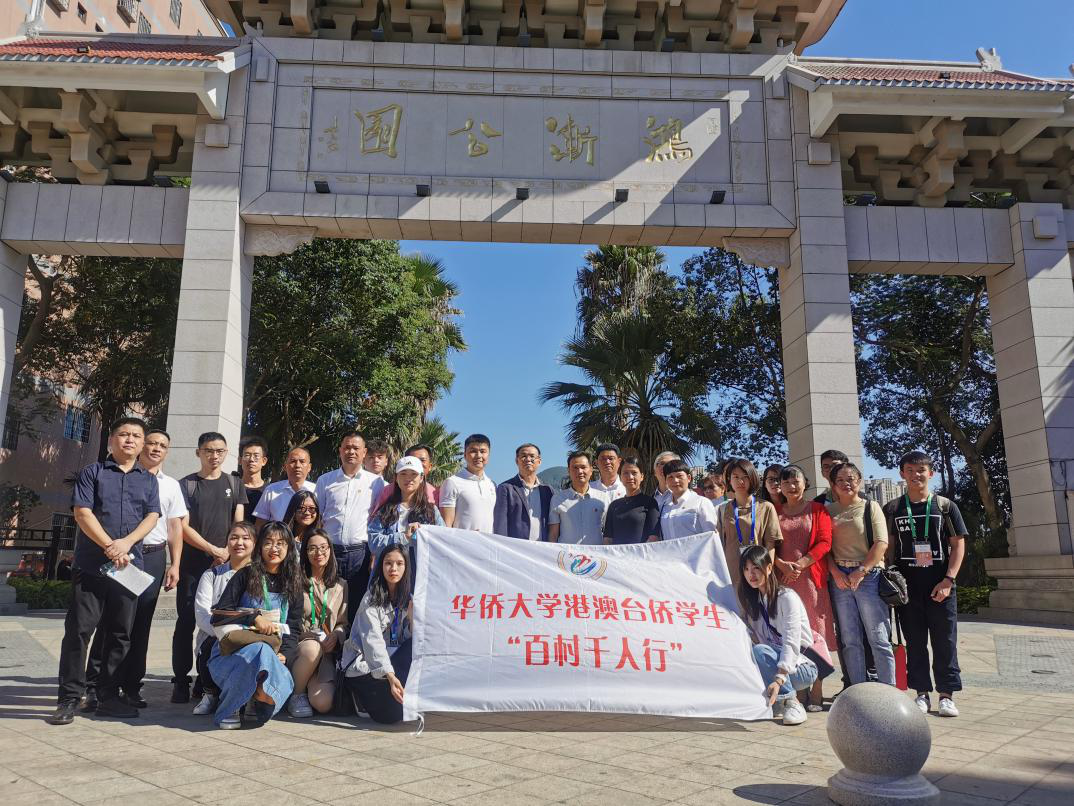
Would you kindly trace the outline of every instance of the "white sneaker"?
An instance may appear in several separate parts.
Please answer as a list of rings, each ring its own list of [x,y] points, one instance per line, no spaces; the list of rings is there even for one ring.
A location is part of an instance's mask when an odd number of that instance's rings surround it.
[[[305,693],[292,695],[287,704],[288,713],[295,718],[309,718],[313,716],[313,710]]]
[[[782,725],[799,725],[805,722],[808,717],[806,711],[800,702],[793,698],[786,701],[783,712]]]
[[[929,695],[927,694],[918,694],[915,699],[915,703],[921,712],[927,715],[931,707]]]
[[[209,693],[205,693],[202,698],[193,709],[192,713],[195,715],[210,715],[215,712],[218,705],[218,701],[216,697]]]
[[[224,718],[219,724],[220,729],[230,730],[241,729],[242,725],[239,713],[237,711],[236,713]]]
[[[959,712],[952,699],[947,697],[942,697],[939,701],[938,714],[943,717],[955,717],[959,716]]]

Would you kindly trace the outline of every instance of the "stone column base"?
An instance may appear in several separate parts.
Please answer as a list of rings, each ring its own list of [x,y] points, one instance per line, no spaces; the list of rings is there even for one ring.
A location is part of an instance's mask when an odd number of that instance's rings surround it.
[[[1040,555],[985,559],[986,572],[998,580],[999,588],[990,595],[989,606],[980,609],[979,615],[989,619],[1069,626],[1074,626],[1074,555]]]

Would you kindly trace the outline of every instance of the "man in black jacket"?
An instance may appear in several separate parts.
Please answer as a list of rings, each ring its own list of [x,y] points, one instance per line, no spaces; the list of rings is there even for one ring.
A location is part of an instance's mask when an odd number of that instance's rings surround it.
[[[517,475],[497,486],[493,530],[497,534],[522,539],[546,541],[548,537],[548,516],[553,492],[550,486],[542,483],[536,476],[542,460],[539,448],[530,442],[516,448],[516,464],[519,470]]]

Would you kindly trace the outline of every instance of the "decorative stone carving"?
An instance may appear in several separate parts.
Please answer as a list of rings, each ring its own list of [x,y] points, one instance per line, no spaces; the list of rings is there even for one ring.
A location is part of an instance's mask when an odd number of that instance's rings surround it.
[[[828,741],[845,767],[828,781],[828,797],[842,806],[934,806],[940,803],[940,791],[920,773],[931,749],[931,732],[926,718],[910,698],[892,686],[873,682],[854,685],[844,690],[831,708],[827,725]]]
[[[253,256],[275,256],[292,253],[300,246],[311,243],[316,233],[316,227],[298,226],[248,225],[245,230],[244,253]]]
[[[788,267],[790,263],[789,245],[787,239],[760,237],[753,238],[726,236],[723,240],[723,248],[738,255],[744,262],[755,265],[782,268]]]
[[[986,49],[982,47],[976,50],[976,55],[982,70],[986,72],[992,72],[1002,70],[1003,68],[1002,62],[995,48]]]

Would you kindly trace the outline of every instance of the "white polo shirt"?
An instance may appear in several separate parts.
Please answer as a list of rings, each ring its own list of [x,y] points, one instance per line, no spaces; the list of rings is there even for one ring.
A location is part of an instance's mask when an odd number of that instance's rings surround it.
[[[155,475],[158,482],[161,514],[152,530],[144,537],[142,542],[143,548],[159,545],[167,542],[168,534],[168,520],[175,518],[181,518],[187,515],[188,511],[182,491],[178,481],[168,476],[161,470]]]
[[[290,502],[296,491],[291,486],[289,480],[285,479],[267,485],[253,513],[254,517],[269,521],[282,521]],[[316,488],[314,484],[307,479],[302,485],[302,489],[315,492]]]
[[[603,543],[603,524],[607,508],[611,502],[608,492],[594,489],[592,483],[585,494],[580,494],[571,487],[565,490],[559,490],[554,493],[550,506],[549,525],[556,524],[560,525],[558,543],[598,545]]]
[[[670,493],[662,505],[660,521],[663,540],[669,540],[712,531],[718,535],[718,519],[716,511],[710,500],[688,489],[678,501],[674,501]]]
[[[371,509],[386,485],[384,478],[360,467],[353,476],[347,476],[341,468],[320,476],[316,482],[315,489],[323,520],[323,527],[328,533],[332,543],[348,548],[362,547],[368,540],[367,526]]]
[[[590,487],[595,490],[607,493],[609,503],[618,499],[626,496],[626,491],[625,487],[620,479],[617,477],[612,485],[605,485],[598,476],[596,480],[591,482]]]
[[[496,498],[496,485],[485,475],[478,476],[463,467],[454,475],[445,480],[440,489],[440,509],[455,507],[454,528],[470,530],[493,533],[493,517]]]

